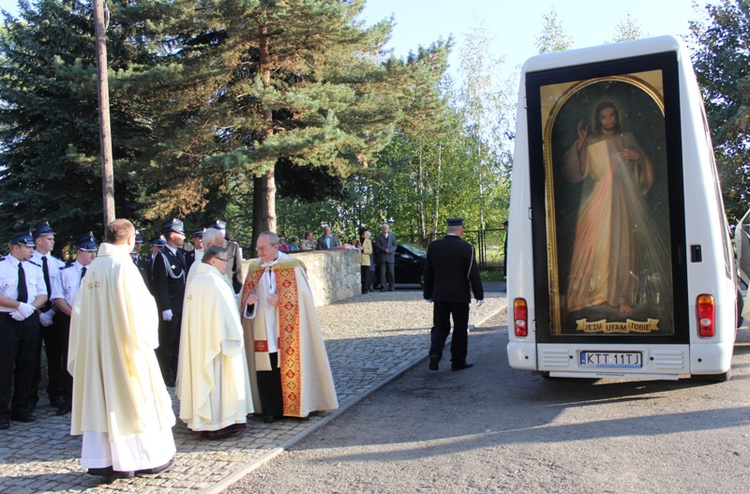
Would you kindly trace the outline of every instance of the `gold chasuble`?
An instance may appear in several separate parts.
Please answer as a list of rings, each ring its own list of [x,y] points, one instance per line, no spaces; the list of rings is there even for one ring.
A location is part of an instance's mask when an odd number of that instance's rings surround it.
[[[250,263],[240,299],[240,306],[245,334],[245,343],[255,403],[260,403],[257,388],[256,371],[271,371],[266,324],[275,319],[278,338],[278,363],[282,382],[283,412],[284,416],[305,417],[311,412],[338,409],[338,403],[329,363],[312,296],[302,262],[292,256],[279,252],[279,256],[275,262],[265,265],[258,258]],[[266,285],[261,282],[263,275],[268,272],[274,276],[278,303],[275,308],[263,302],[268,295]],[[252,292],[261,299],[254,307],[247,307],[247,301]],[[276,311],[276,317],[266,311]],[[245,316],[247,308],[251,315]]]

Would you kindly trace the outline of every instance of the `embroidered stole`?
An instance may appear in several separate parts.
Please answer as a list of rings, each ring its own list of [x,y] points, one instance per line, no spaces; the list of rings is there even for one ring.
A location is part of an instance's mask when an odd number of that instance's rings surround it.
[[[276,278],[276,289],[278,297],[278,329],[279,343],[278,358],[282,385],[283,407],[283,414],[287,416],[301,416],[301,360],[299,331],[300,327],[298,291],[296,273],[294,268],[299,262],[279,262],[271,268]],[[266,270],[258,266],[251,265],[243,287],[241,298],[241,310],[244,312],[249,296],[261,279]],[[268,340],[262,340],[254,339],[254,354],[264,354],[268,360]],[[257,339],[258,333],[253,324],[253,337]],[[261,331],[265,333],[265,326]]]

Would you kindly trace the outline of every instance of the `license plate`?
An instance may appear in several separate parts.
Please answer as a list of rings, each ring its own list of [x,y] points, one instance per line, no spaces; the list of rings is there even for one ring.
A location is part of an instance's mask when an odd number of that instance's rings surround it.
[[[580,366],[586,368],[642,368],[642,354],[639,352],[618,352],[596,351],[584,351],[580,353]]]

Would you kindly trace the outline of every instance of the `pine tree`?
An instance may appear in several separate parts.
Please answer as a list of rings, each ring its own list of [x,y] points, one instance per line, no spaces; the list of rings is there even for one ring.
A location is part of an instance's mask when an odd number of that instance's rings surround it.
[[[7,238],[11,232],[31,228],[44,221],[49,221],[60,234],[60,240],[73,237],[88,230],[102,232],[102,206],[94,42],[89,2],[49,0],[40,0],[35,8],[24,2],[20,4],[19,19],[7,17],[0,38],[0,134],[3,144],[0,154],[2,169],[0,173],[0,238]],[[133,214],[128,189],[119,175],[115,189],[123,206],[118,212],[125,216]],[[112,119],[122,123],[123,114],[115,109]]]

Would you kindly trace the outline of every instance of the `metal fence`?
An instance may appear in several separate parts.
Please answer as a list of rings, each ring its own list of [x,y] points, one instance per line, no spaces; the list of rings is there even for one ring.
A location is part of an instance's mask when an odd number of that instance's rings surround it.
[[[477,261],[482,269],[493,269],[502,270],[505,260],[505,243],[507,232],[502,228],[497,229],[469,230],[464,230],[464,239],[468,242],[475,246],[477,254]],[[401,240],[427,247],[431,242],[443,237],[445,232],[436,232],[423,236],[414,234],[402,236]]]

